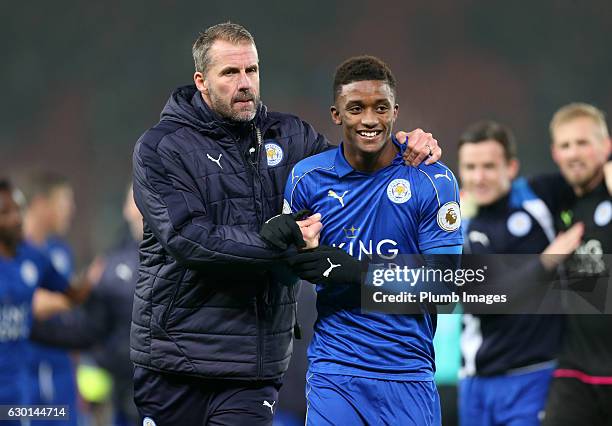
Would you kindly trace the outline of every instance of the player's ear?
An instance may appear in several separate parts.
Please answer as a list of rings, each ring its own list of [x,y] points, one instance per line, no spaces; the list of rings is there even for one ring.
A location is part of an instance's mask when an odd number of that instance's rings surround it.
[[[331,105],[330,109],[332,120],[336,125],[341,125],[342,123],[342,121],[338,110],[335,105]]]
[[[393,108],[394,110],[394,122],[397,119],[399,111],[399,104],[395,104]]]

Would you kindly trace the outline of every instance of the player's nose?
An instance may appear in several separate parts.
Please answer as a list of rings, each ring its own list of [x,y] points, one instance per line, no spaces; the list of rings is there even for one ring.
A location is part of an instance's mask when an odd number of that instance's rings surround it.
[[[361,124],[366,127],[371,128],[375,128],[378,124],[378,120],[376,114],[370,111],[365,111],[362,115],[361,120]]]

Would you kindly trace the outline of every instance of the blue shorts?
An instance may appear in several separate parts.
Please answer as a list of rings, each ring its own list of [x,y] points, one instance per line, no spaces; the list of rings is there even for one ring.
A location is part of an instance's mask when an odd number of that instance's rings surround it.
[[[404,425],[425,426],[441,424],[440,404],[437,390],[433,381],[396,381],[350,376],[308,372],[307,377],[306,392],[307,406],[306,425],[312,426],[331,425],[335,426],[350,425]]]
[[[485,426],[502,424],[508,426],[536,426],[540,425],[552,376],[553,368],[544,368],[536,371],[488,377],[472,377],[461,380],[459,387],[459,417],[461,426]]]

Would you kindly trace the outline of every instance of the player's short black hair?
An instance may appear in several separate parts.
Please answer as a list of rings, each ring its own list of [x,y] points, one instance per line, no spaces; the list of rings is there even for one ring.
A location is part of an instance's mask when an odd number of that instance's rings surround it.
[[[462,134],[459,139],[458,150],[466,143],[477,143],[489,140],[496,140],[503,148],[505,157],[507,161],[517,158],[517,152],[515,139],[511,130],[506,126],[500,123],[493,121],[479,121],[469,126]]]
[[[337,67],[335,74],[333,86],[334,102],[340,94],[342,86],[354,82],[372,80],[386,82],[389,86],[395,99],[396,97],[396,80],[388,65],[380,59],[373,56],[364,55],[349,58]]]

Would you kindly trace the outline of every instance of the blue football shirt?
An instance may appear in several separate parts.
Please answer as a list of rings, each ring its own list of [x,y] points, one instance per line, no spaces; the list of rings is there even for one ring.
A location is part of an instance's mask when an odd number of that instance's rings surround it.
[[[27,345],[32,322],[32,300],[34,292],[37,287],[42,287],[50,290],[64,292],[68,287],[68,282],[55,269],[47,257],[27,243],[23,243],[18,246],[16,257],[12,258],[0,257],[0,383],[6,384],[0,390],[0,403],[22,403],[24,377],[26,366]]]
[[[463,241],[460,228],[459,193],[455,177],[447,167],[440,163],[410,167],[405,166],[401,155],[402,147],[394,140],[400,151],[391,165],[370,174],[354,170],[344,158],[342,146],[302,160],[294,168],[288,179],[285,192],[284,212],[296,212],[304,208],[322,214],[323,227],[320,244],[338,246],[359,259],[369,255],[391,262],[400,255],[420,253],[440,247],[461,245]],[[318,372],[397,380],[433,380],[434,368],[433,338],[435,330],[435,315],[427,313],[420,315],[392,315],[380,313],[361,312],[359,307],[360,289],[339,286],[327,287],[317,285],[317,307],[318,313],[313,339],[308,351],[311,372]]]
[[[74,273],[74,258],[72,250],[68,244],[58,237],[49,237],[41,248],[47,255],[51,261],[55,269],[68,280],[70,280]]]

